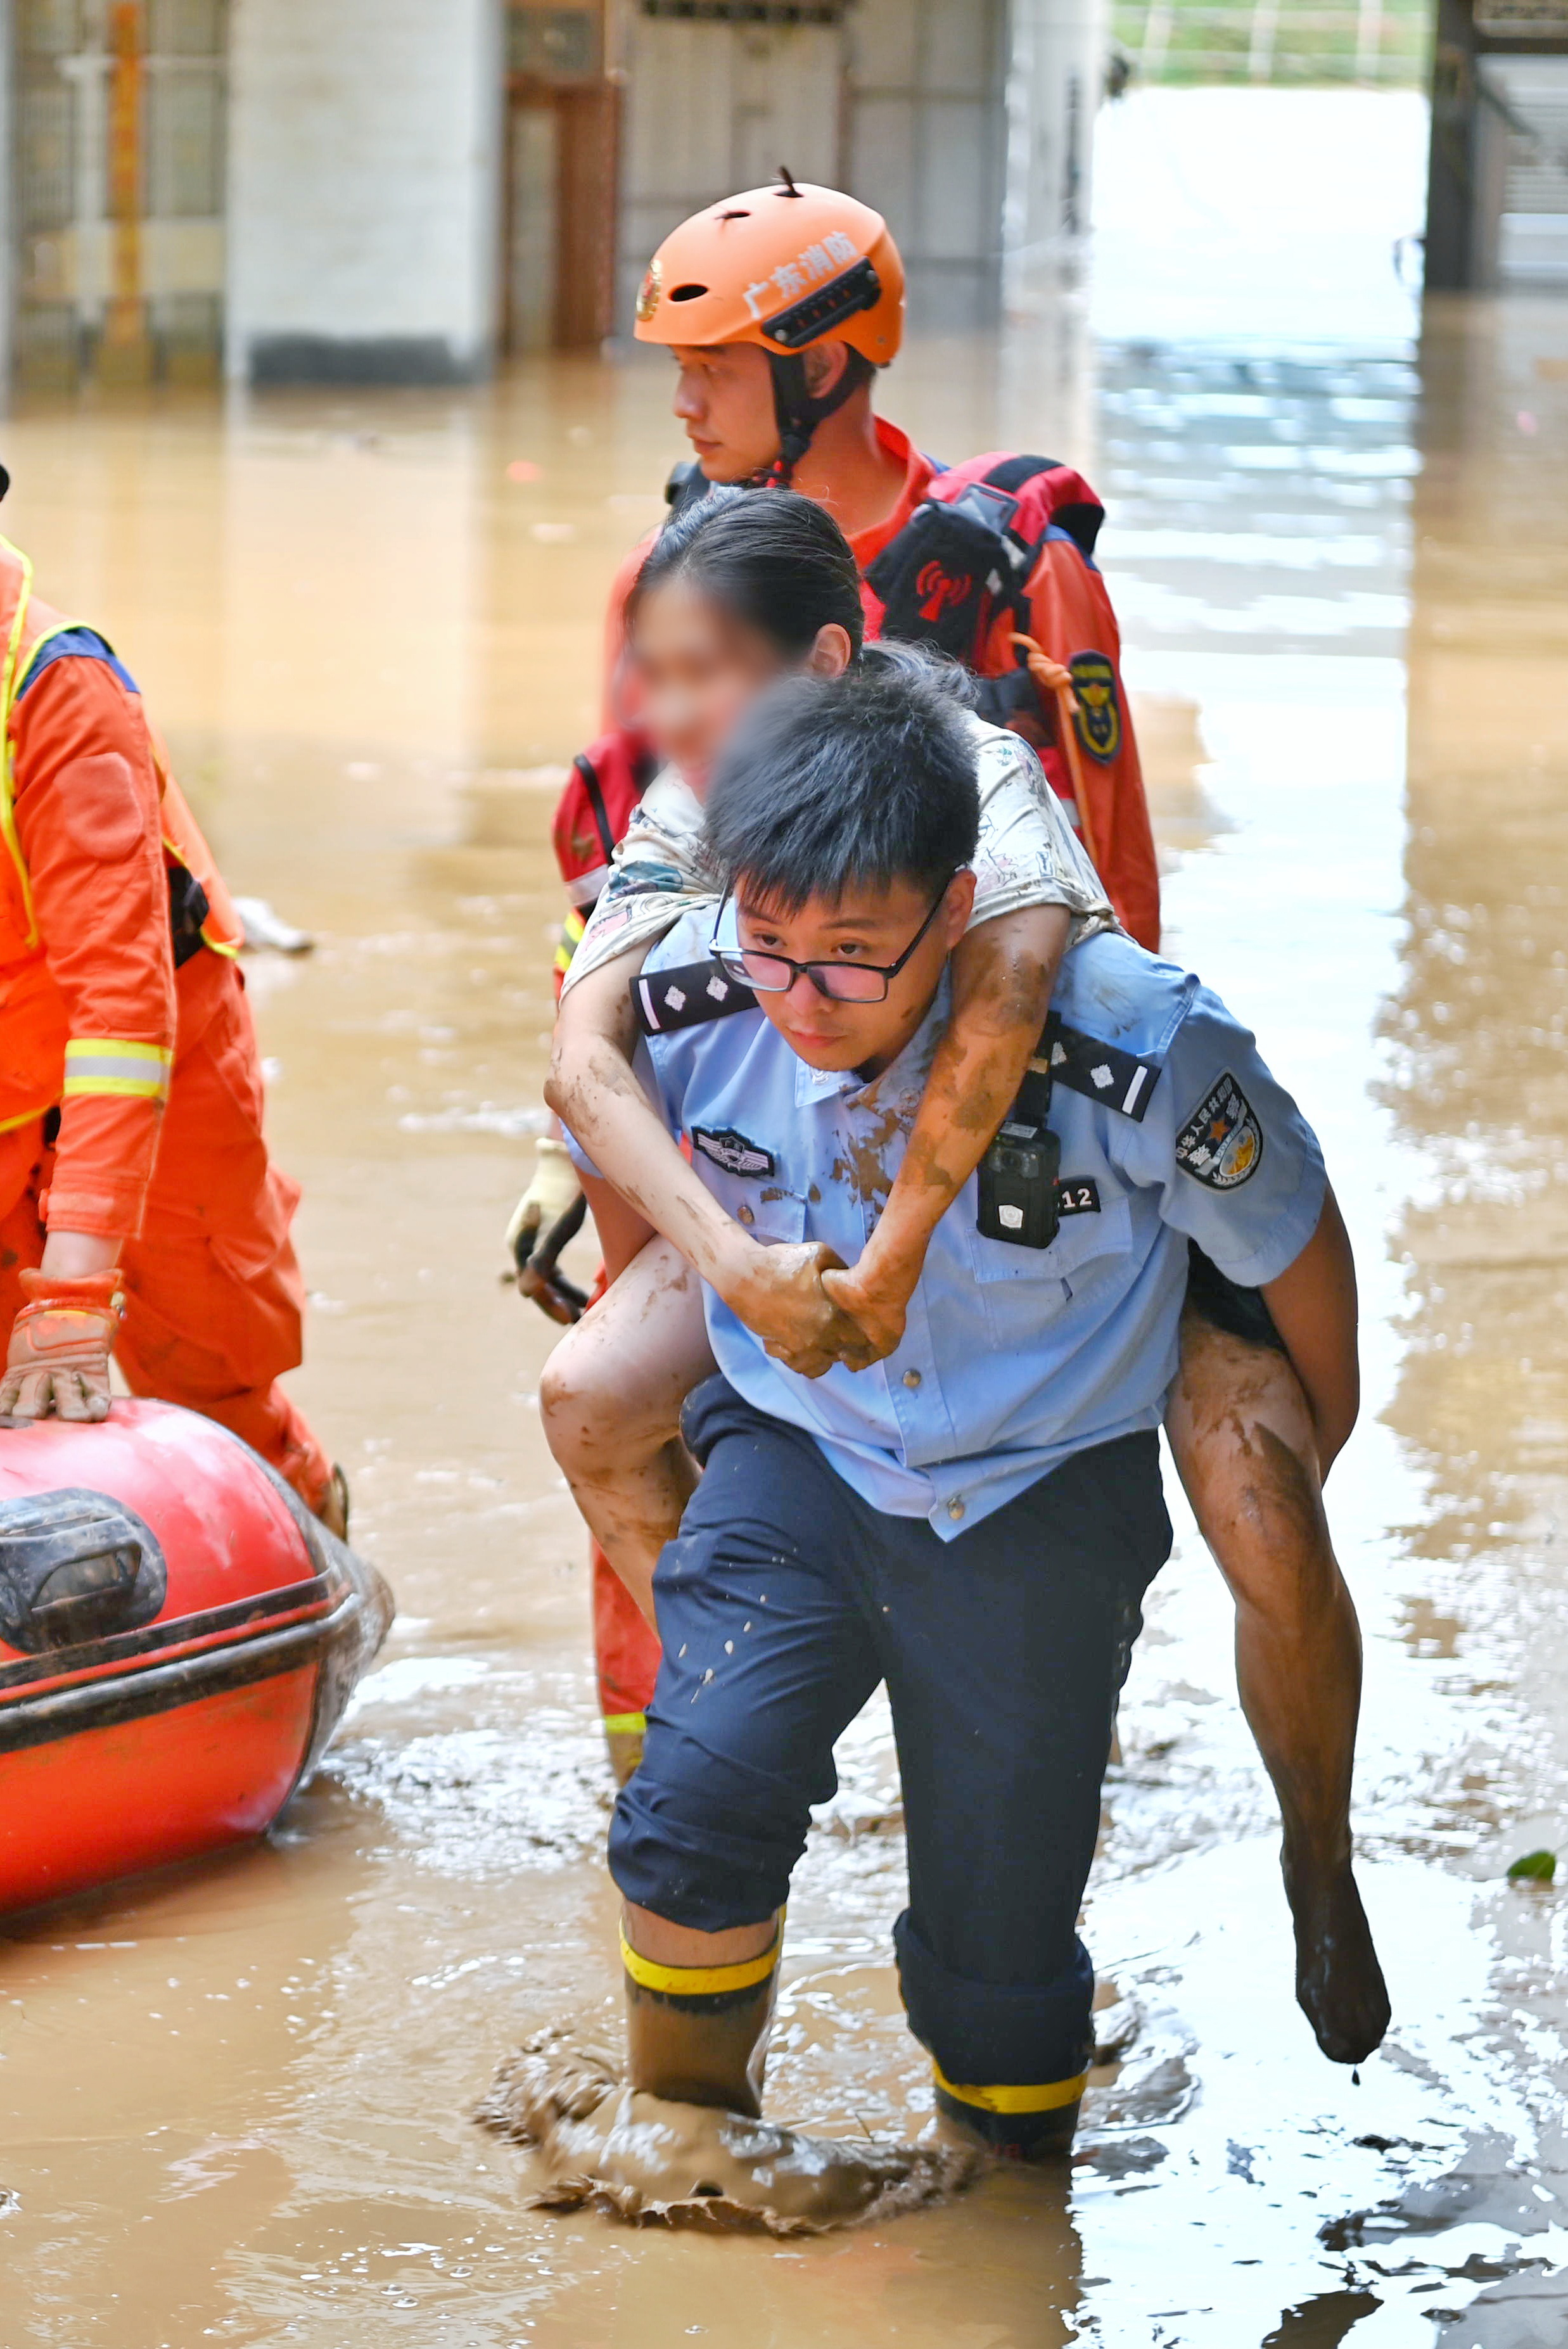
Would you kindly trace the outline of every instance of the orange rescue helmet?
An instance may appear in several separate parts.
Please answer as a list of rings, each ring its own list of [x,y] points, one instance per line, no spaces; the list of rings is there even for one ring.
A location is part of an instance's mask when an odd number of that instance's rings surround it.
[[[879,213],[837,191],[795,181],[785,171],[777,184],[733,195],[687,219],[662,242],[644,275],[637,304],[636,338],[659,344],[703,347],[746,341],[785,358],[825,341],[842,341],[877,367],[889,364],[900,347],[904,307],[904,270],[896,244]]]

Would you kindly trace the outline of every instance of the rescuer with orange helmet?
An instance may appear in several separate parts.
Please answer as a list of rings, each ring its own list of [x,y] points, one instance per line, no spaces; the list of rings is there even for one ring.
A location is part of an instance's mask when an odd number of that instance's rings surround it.
[[[687,399],[684,388],[675,402],[708,480],[725,483],[774,479],[811,493],[794,473],[808,456],[817,429],[898,356],[903,331],[904,274],[900,256],[880,214],[836,191],[797,183],[786,176],[777,185],[732,197],[686,220],[660,246],[643,278],[637,304],[636,337],[682,351],[730,354],[732,364],[716,366],[712,396]],[[765,370],[772,388],[772,426],[760,413],[753,388]],[[877,460],[867,411],[854,429],[874,463]]]
[[[261,1066],[236,956],[244,940],[239,918],[148,721],[136,685],[102,636],[54,611],[34,594],[28,557],[0,538],[0,1336],[8,1345],[0,1416],[100,1421],[109,1412],[111,1354],[134,1392],[190,1406],[244,1438],[336,1531],[347,1529],[344,1482],[277,1379],[300,1361],[304,1289],[288,1232],[299,1189],[270,1162],[263,1137]]]
[[[680,371],[673,409],[688,432],[695,460],[670,482],[674,505],[716,483],[784,482],[826,504],[847,536],[864,578],[868,633],[930,642],[961,660],[979,678],[981,715],[1027,735],[1067,808],[1126,926],[1150,949],[1158,947],[1158,878],[1142,781],[1119,673],[1119,631],[1092,552],[1104,511],[1075,470],[1046,459],[999,452],[953,467],[936,464],[873,409],[874,378],[898,355],[904,324],[904,272],[895,243],[878,212],[838,192],[786,178],[706,208],[670,233],[650,263],[637,301],[636,337],[670,348]],[[1040,656],[1072,671],[1078,714],[1071,740],[1039,675]],[[618,581],[617,609],[642,556],[640,548]]]

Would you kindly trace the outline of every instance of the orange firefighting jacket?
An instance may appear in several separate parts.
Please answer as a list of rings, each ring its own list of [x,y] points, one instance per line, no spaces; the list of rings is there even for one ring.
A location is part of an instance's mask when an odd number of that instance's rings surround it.
[[[237,953],[243,933],[225,888],[147,721],[139,693],[104,641],[35,597],[29,559],[0,538],[0,1137],[59,1109],[59,1131],[47,1215],[56,1226],[113,1237],[138,1234],[174,1056],[175,992],[171,912],[190,936],[223,954]]]

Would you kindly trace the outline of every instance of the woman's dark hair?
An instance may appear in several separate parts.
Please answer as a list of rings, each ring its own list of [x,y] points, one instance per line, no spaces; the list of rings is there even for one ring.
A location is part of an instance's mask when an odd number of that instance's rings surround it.
[[[747,490],[716,487],[666,524],[638,573],[627,606],[627,625],[634,627],[639,607],[650,591],[679,577],[796,660],[808,655],[822,626],[835,624],[844,628],[857,657],[865,633],[859,574],[849,543],[827,511],[814,501],[784,489]]]

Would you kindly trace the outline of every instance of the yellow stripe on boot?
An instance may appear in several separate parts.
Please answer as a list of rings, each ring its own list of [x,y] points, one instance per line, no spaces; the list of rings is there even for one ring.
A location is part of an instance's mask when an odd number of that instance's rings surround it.
[[[641,1763],[647,1724],[645,1713],[628,1713],[603,1716],[603,1723],[607,1750],[617,1785],[624,1788]]]
[[[621,1953],[628,1976],[640,1988],[670,1997],[721,1997],[751,1989],[766,1981],[777,1967],[782,1947],[782,1934],[777,1934],[770,1947],[757,1957],[724,1966],[685,1968],[662,1965],[646,1958],[632,1948],[623,1931],[620,1938]]]
[[[933,2074],[937,2088],[950,2096],[970,2106],[1002,2116],[1020,2116],[1057,2110],[1080,2100],[1087,2085],[1087,2072],[1058,2082],[1022,2085],[956,2085],[949,2081],[933,2060]]]

